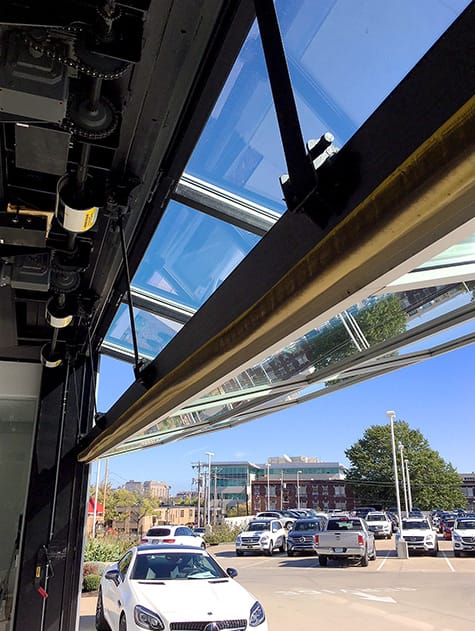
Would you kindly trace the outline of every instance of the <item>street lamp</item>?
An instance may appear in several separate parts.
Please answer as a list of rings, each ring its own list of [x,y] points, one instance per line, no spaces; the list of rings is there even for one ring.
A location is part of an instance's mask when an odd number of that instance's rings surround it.
[[[399,528],[400,541],[404,541],[402,527],[402,517],[401,512],[400,497],[398,476],[397,465],[396,452],[394,430],[394,419],[396,415],[394,411],[387,411],[386,414],[390,422],[392,453],[394,472],[395,484],[397,507],[398,512]],[[402,553],[401,556],[405,556],[407,559],[407,554]],[[399,555],[399,549],[398,552],[398,557]]]
[[[269,478],[270,470],[270,463],[266,463],[267,473],[267,509],[269,512],[270,508],[270,476]]]
[[[409,511],[413,510],[412,509],[412,496],[410,480],[410,476],[408,463],[408,459],[406,457],[405,461],[406,473],[406,478],[408,494],[409,506]]]
[[[299,470],[297,472],[297,508],[300,509],[300,479],[299,477],[302,472],[303,471]]]
[[[281,472],[281,477],[280,498],[280,509],[283,510],[283,500],[284,480],[284,470],[282,467]],[[292,463],[292,459],[286,454],[283,454],[283,458],[286,462],[291,463]]]
[[[404,495],[405,505],[406,516],[408,516],[408,512],[409,508],[406,481],[405,467],[404,458],[403,451],[404,453],[404,448],[403,444],[399,441],[398,448],[400,453],[401,463],[402,474],[403,488]]]
[[[211,499],[211,457],[215,454],[212,452],[204,452],[208,457],[208,475],[207,498],[207,523],[209,527],[211,520],[210,516],[211,512],[211,505],[210,507]]]

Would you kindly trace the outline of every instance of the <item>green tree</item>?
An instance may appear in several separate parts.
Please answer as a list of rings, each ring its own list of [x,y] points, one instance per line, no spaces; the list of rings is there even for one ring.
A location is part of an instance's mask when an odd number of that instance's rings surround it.
[[[130,510],[130,519],[136,524],[138,532],[141,532],[141,523],[144,517],[148,515],[157,515],[160,513],[159,506],[159,502],[157,498],[141,497]]]
[[[465,506],[466,501],[461,489],[461,480],[455,468],[443,459],[437,451],[431,449],[428,441],[419,430],[411,428],[405,421],[400,420],[394,423],[396,446],[401,442],[404,447],[404,456],[408,459],[413,505],[424,510],[429,510],[434,508],[451,509]],[[385,425],[373,425],[366,429],[362,438],[344,452],[351,464],[348,472],[347,479],[359,505],[396,506],[390,424]],[[397,451],[397,459],[400,485],[402,482],[400,455]],[[401,485],[401,506],[404,510],[403,494]]]

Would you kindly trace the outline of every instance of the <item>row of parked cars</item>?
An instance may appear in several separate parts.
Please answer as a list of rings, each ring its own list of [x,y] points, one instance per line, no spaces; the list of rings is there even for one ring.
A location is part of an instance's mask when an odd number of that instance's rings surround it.
[[[276,549],[282,552],[287,551],[287,556],[292,556],[298,553],[304,552],[317,554],[321,566],[326,566],[328,560],[342,557],[356,559],[364,566],[376,558],[375,537],[362,518],[343,515],[336,515],[330,516],[323,513],[311,513],[287,523],[287,529],[284,525],[285,520],[279,511],[269,512],[259,513],[238,536],[235,543],[237,556],[241,556],[246,552],[260,552],[271,556]]]
[[[239,535],[236,540],[236,555],[241,556],[246,552],[257,552],[272,555],[276,549],[291,556],[301,552],[309,552],[317,554],[321,565],[327,565],[327,560],[345,557],[358,559],[363,566],[376,557],[375,542],[376,537],[390,539],[395,531],[397,541],[402,538],[406,541],[409,553],[419,552],[437,556],[439,549],[437,531],[442,532],[445,538],[450,538],[445,534],[450,528],[450,537],[453,541],[454,556],[459,556],[463,553],[475,552],[475,515],[460,512],[452,519],[442,515],[436,526],[431,516],[425,514],[416,508],[402,518],[401,528],[385,511],[366,511],[362,517],[361,510],[346,514],[337,514],[329,515],[312,511],[303,517],[291,518],[288,511],[271,511],[259,513]],[[443,523],[443,531],[439,529]]]

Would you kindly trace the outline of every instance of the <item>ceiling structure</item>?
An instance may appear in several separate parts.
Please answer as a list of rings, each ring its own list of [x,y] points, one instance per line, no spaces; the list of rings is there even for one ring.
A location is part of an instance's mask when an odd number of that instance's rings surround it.
[[[120,2],[72,2],[48,12],[25,0],[0,10],[3,47],[0,78],[1,144],[1,359],[42,362],[48,371],[67,359],[100,352],[134,363],[135,382],[98,420],[93,432],[82,440],[82,461],[142,448],[232,426],[474,342],[475,219],[474,162],[474,71],[468,55],[474,30],[475,9],[461,0],[449,8],[438,2],[428,26],[408,32],[407,21],[416,19],[412,2],[399,7],[398,19],[379,3],[349,4],[342,0],[275,2],[296,107],[284,89],[286,73],[272,20],[273,2],[260,1],[258,25],[253,2],[205,1],[186,3],[131,0]],[[294,113],[298,114],[305,140],[318,139],[305,148]],[[55,15],[54,24],[45,24],[44,15]]]

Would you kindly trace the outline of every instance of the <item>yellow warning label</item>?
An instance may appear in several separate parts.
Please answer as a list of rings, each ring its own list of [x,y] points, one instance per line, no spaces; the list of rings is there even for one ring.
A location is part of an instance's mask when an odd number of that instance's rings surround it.
[[[98,207],[93,207],[84,212],[84,217],[82,230],[85,231],[89,230],[93,225],[94,225],[97,212],[98,211]]]
[[[37,566],[36,569],[36,577],[38,580],[41,576],[41,566]]]

